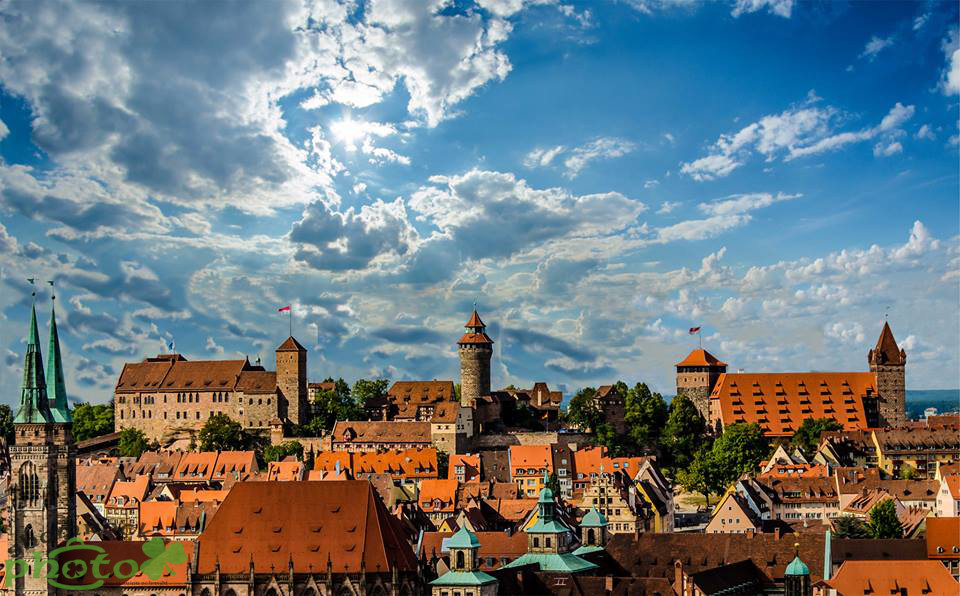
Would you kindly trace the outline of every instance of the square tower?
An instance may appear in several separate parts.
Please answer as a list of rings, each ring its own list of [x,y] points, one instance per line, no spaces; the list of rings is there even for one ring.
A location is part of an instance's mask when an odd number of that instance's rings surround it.
[[[285,418],[298,425],[304,424],[309,413],[307,386],[307,350],[291,336],[276,349],[276,381],[278,390],[281,395],[281,402],[286,407],[281,407],[278,414],[281,418]]]
[[[710,418],[709,405],[710,396],[721,375],[726,373],[727,363],[720,361],[704,349],[700,348],[692,351],[684,360],[676,364],[677,396],[683,395],[691,400],[704,420],[709,422]]]
[[[868,352],[868,360],[870,371],[876,375],[878,398],[878,413],[880,426],[893,427],[900,426],[906,421],[905,398],[905,373],[906,353],[897,344],[888,323],[885,323],[875,347]]]

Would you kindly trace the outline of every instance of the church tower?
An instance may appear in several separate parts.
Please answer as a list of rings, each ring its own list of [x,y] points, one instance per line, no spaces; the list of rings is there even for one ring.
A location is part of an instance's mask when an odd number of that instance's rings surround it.
[[[900,426],[906,421],[905,400],[905,373],[906,353],[897,344],[888,323],[886,321],[876,345],[868,354],[868,360],[870,371],[876,375],[877,391],[879,395],[879,422],[881,426]]]
[[[458,342],[458,349],[460,360],[461,381],[460,396],[460,404],[469,406],[474,399],[490,393],[491,361],[493,350],[493,341],[485,332],[485,326],[475,309],[465,326],[466,332]]]
[[[61,542],[76,535],[75,484],[76,450],[72,435],[72,423],[68,409],[54,312],[51,310],[49,368],[45,377],[40,347],[35,308],[33,307],[25,358],[20,407],[14,419],[14,445],[10,447],[11,475],[8,497],[8,558],[27,560],[32,571],[34,552],[43,560]],[[33,573],[26,573],[15,581],[16,594],[40,595],[52,594],[57,591],[43,577],[35,578]],[[53,401],[47,398],[52,393]]]

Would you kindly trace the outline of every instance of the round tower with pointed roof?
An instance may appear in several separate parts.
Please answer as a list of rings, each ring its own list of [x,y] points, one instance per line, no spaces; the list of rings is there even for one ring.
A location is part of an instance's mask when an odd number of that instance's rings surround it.
[[[784,580],[784,596],[808,596],[812,593],[810,572],[808,567],[797,555],[788,565],[785,571]],[[797,549],[800,546],[796,545]]]
[[[677,396],[683,395],[691,400],[705,421],[710,422],[709,405],[709,398],[721,375],[726,372],[727,364],[721,361],[704,349],[700,348],[692,351],[683,361],[676,363]]]
[[[906,353],[897,344],[889,324],[885,322],[875,347],[868,352],[868,360],[870,371],[876,375],[879,423],[882,426],[900,426],[906,421],[905,400],[905,375]]]
[[[460,401],[462,405],[469,405],[476,399],[483,395],[489,394],[491,383],[491,359],[493,351],[493,341],[485,332],[486,327],[475,309],[465,326],[466,332],[458,342],[461,376]]]

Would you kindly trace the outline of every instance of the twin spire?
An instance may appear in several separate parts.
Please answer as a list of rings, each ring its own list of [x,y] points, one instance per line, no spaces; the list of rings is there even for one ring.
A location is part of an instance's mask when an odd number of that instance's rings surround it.
[[[21,393],[21,404],[13,422],[18,424],[72,423],[66,394],[62,361],[55,316],[55,308],[51,308],[48,351],[48,365],[45,375],[39,341],[36,310],[32,305],[30,327],[24,365],[24,372]]]

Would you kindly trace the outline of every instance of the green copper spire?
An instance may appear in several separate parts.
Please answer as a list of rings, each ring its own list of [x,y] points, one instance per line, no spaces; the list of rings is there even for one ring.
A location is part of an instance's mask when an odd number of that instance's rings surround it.
[[[46,375],[47,383],[47,397],[53,422],[62,423],[71,423],[72,419],[70,414],[65,386],[62,361],[55,315],[55,307],[52,306],[50,318],[47,371]]]
[[[32,311],[29,335],[24,364],[24,372],[21,393],[21,406],[13,422],[23,424],[41,424],[51,422],[52,418],[48,406],[41,351],[40,351],[35,307],[32,307]]]

